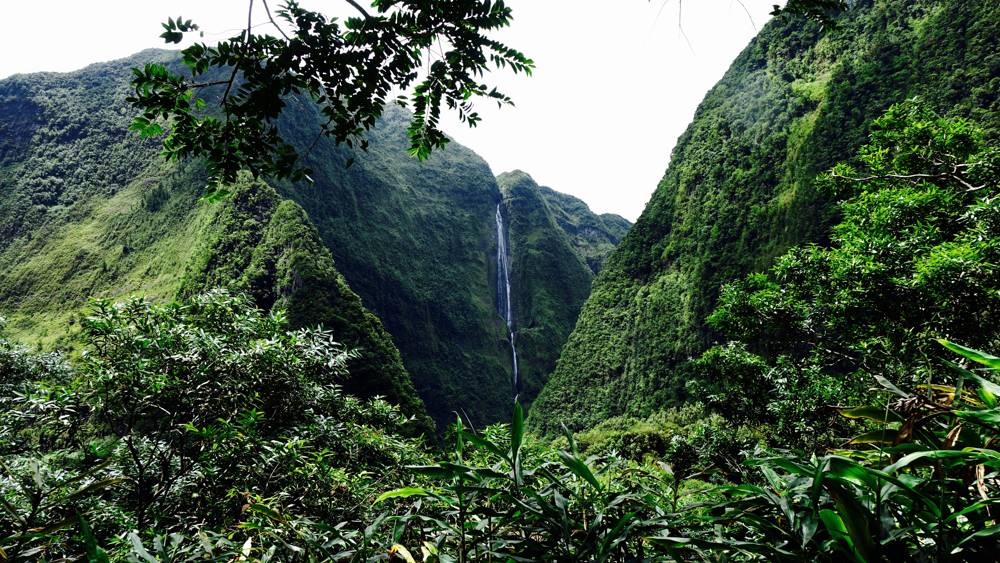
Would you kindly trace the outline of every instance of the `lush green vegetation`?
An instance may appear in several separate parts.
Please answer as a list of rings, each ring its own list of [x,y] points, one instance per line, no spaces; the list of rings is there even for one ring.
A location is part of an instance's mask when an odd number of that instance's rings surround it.
[[[592,275],[571,240],[555,221],[551,207],[543,197],[541,190],[527,174],[516,171],[498,175],[497,180],[503,198],[502,205],[509,245],[515,337],[519,360],[519,393],[526,407],[538,395],[555,365],[559,349],[566,340],[576,321],[576,317],[589,292]]]
[[[404,526],[398,540],[453,559],[631,560],[649,558],[796,560],[977,560],[992,557],[1000,531],[992,514],[1000,455],[996,448],[1000,358],[934,337],[964,338],[990,347],[1000,344],[1000,331],[994,323],[1000,279],[996,270],[1000,223],[995,220],[1000,180],[1000,148],[987,142],[983,132],[964,118],[941,118],[916,101],[895,105],[872,125],[870,143],[861,149],[854,165],[840,164],[816,183],[843,196],[829,246],[798,247],[781,256],[768,274],[756,274],[726,288],[710,323],[745,342],[712,348],[688,367],[689,394],[703,401],[638,419],[619,416],[550,446],[525,439],[521,407],[516,407],[508,438],[491,431],[478,435],[460,430],[453,459],[413,470],[437,483],[390,492],[381,498],[420,498],[395,520]],[[962,359],[957,364],[941,344]]]
[[[836,219],[835,194],[814,185],[816,175],[854,156],[867,137],[871,122],[893,104],[916,95],[941,115],[968,116],[994,138],[1000,130],[1000,104],[995,94],[1000,86],[1000,14],[994,1],[888,0],[876,2],[856,2],[838,18],[835,30],[796,18],[778,18],[767,24],[701,104],[689,129],[679,139],[667,172],[640,218],[602,268],[548,385],[532,407],[531,426],[548,435],[558,434],[560,422],[582,430],[616,415],[643,416],[688,400],[686,365],[721,337],[704,321],[716,306],[721,285],[768,267],[791,246],[807,242],[825,242]]]
[[[331,333],[320,330],[287,331],[287,319],[280,313],[263,314],[245,298],[214,290],[182,303],[160,306],[135,299],[124,303],[97,302],[83,324],[88,353],[70,366],[56,356],[34,356],[5,340],[0,341],[0,380],[3,390],[0,423],[0,552],[5,559],[26,560],[86,557],[93,561],[119,559],[128,551],[144,555],[143,542],[159,550],[181,548],[186,540],[222,559],[262,545],[282,545],[282,558],[295,553],[321,558],[314,549],[336,550],[344,543],[332,537],[326,546],[294,548],[310,534],[356,535],[377,492],[404,481],[403,465],[425,459],[420,444],[402,436],[409,422],[396,408],[380,400],[362,401],[343,394],[338,387],[353,354],[334,341]],[[323,522],[359,522],[341,533]]]
[[[369,147],[365,153],[351,153],[321,137],[303,163],[314,171],[314,184],[278,184],[279,192],[300,204],[312,218],[343,275],[390,332],[428,410],[442,428],[451,422],[454,412],[464,412],[476,427],[507,419],[511,376],[510,353],[504,321],[496,313],[495,207],[503,196],[487,164],[475,153],[453,142],[421,163],[407,156],[405,128],[409,115],[398,108],[389,107],[383,117],[383,126],[368,133]],[[312,141],[318,131],[316,109],[305,102],[287,111],[281,123],[284,137]],[[581,299],[577,292],[551,294],[552,308],[574,319]],[[572,267],[579,261],[575,254],[561,254],[546,267],[550,272]],[[557,224],[544,223],[544,238],[563,240]],[[539,365],[537,384],[524,395],[529,401],[550,372]],[[565,339],[550,340],[539,353],[549,358]],[[513,288],[518,300],[531,301],[518,281]],[[542,199],[517,211],[539,212]],[[517,256],[513,256],[512,276],[520,276]],[[509,222],[518,220],[508,212]]]
[[[0,271],[0,311],[9,318],[8,332],[22,342],[48,350],[80,347],[79,321],[88,298],[140,296],[161,302],[221,285],[250,293],[258,306],[285,308],[294,327],[323,325],[336,332],[344,345],[363,350],[353,364],[347,390],[366,396],[377,394],[403,405],[405,412],[420,415],[425,408],[444,427],[456,411],[464,411],[477,426],[506,419],[510,394],[510,355],[502,320],[495,314],[495,207],[501,196],[489,166],[474,153],[454,143],[421,163],[407,155],[409,114],[392,105],[368,136],[368,151],[355,153],[319,134],[324,118],[317,106],[301,98],[290,98],[279,124],[283,137],[307,157],[301,163],[313,170],[313,183],[271,182],[278,194],[261,183],[222,186],[211,199],[201,200],[209,176],[196,161],[158,162],[155,146],[125,132],[135,111],[127,104],[129,69],[149,62],[179,68],[175,53],[149,51],[121,61],[95,65],[74,73],[17,76],[0,82],[0,262],[10,265]],[[574,317],[582,299],[578,293],[551,296],[553,308]],[[544,354],[551,358],[569,329],[560,329],[560,340],[545,343]],[[551,369],[540,366],[532,397]]]
[[[168,297],[175,291],[179,264],[185,263],[210,210],[196,204],[198,187],[205,179],[196,166],[152,166],[158,147],[126,134],[130,114],[123,112],[127,90],[124,80],[107,80],[109,76],[124,76],[130,66],[146,60],[167,61],[165,53],[147,52],[122,61],[94,65],[82,71],[66,74],[17,75],[0,82],[0,264],[0,310],[9,320],[8,330],[22,340],[48,348],[70,345],[81,307],[90,296],[141,294],[154,298]]]
[[[73,73],[65,91],[50,92],[49,76],[0,82],[8,123],[35,131],[32,143],[0,128],[1,234],[0,256],[14,265],[0,273],[1,304],[15,315],[0,324],[0,560],[177,561],[802,561],[978,561],[996,557],[1000,470],[1000,359],[985,351],[1000,349],[1000,124],[996,116],[1000,21],[995,3],[891,0],[857,4],[832,23],[824,1],[788,5],[792,13],[815,5],[815,22],[780,19],[768,25],[704,102],[646,213],[597,274],[594,290],[578,321],[579,306],[621,221],[592,215],[576,200],[539,188],[524,172],[493,177],[482,159],[454,144],[419,164],[405,156],[407,114],[392,110],[369,135],[370,151],[355,156],[321,135],[321,108],[291,96],[278,127],[316,173],[315,184],[267,183],[244,173],[200,198],[207,173],[198,163],[148,164],[115,153],[92,167],[122,181],[102,188],[85,175],[64,175],[66,162],[85,167],[128,111],[59,122],[59,111],[85,106],[91,83],[130,61]],[[496,313],[494,209],[499,204],[508,226],[524,399],[515,399],[510,424],[487,426],[511,409],[506,327]],[[526,429],[525,411],[575,321],[577,326],[531,413],[535,434]],[[76,341],[73,354],[42,353],[16,343],[10,335],[34,335],[31,344]],[[418,391],[440,422],[451,407],[461,415],[439,443]],[[131,140],[141,158],[153,147]]]
[[[689,382],[689,390],[735,422],[770,425],[776,443],[812,448],[835,444],[844,430],[831,425],[824,406],[862,401],[875,376],[908,388],[930,381],[944,381],[951,368],[940,361],[935,338],[944,337],[986,349],[1000,345],[1000,330],[995,324],[1000,284],[1000,223],[996,222],[1000,150],[984,143],[982,131],[963,119],[943,119],[913,101],[895,106],[873,124],[871,142],[860,151],[857,168],[841,164],[822,183],[846,196],[828,248],[814,245],[797,248],[779,258],[767,274],[754,274],[723,289],[719,307],[708,320],[712,326],[735,341],[709,350],[698,362]]]
[[[232,196],[214,201],[198,200],[207,177],[202,166],[190,161],[171,166],[156,162],[155,146],[137,141],[122,131],[130,118],[125,100],[127,69],[142,60],[173,61],[173,55],[150,51],[122,61],[97,65],[71,74],[18,76],[2,82],[10,124],[25,125],[29,117],[36,125],[21,132],[8,128],[0,140],[6,158],[0,165],[0,220],[4,225],[0,243],[0,260],[9,265],[0,272],[0,310],[9,317],[8,332],[27,344],[49,350],[81,347],[80,320],[89,297],[123,298],[132,295],[163,301],[217,286],[250,292],[261,307],[278,306],[288,311],[293,328],[327,326],[348,347],[360,349],[363,355],[352,360],[349,391],[365,397],[380,395],[403,406],[405,412],[424,418],[423,431],[431,434],[433,427],[388,334],[337,272],[309,220],[293,202],[284,201],[267,185],[242,182],[228,188]],[[45,198],[38,195],[44,186],[54,186]]]
[[[509,350],[502,319],[495,313],[495,206],[500,196],[489,166],[473,152],[454,143],[421,162],[406,155],[408,113],[390,106],[383,119],[383,126],[369,133],[370,148],[364,153],[352,153],[321,136],[303,163],[313,170],[314,184],[277,184],[280,194],[299,203],[311,217],[339,269],[364,302],[380,318],[393,337],[417,389],[435,420],[444,428],[456,412],[465,411],[478,426],[506,419],[510,394]],[[317,137],[319,118],[315,107],[305,103],[288,110],[282,121],[283,136],[300,140],[303,151]],[[344,166],[349,157],[355,160],[350,167]]]
[[[570,195],[561,193],[541,185],[539,189],[557,224],[569,237],[574,247],[595,274],[599,271],[604,261],[616,247],[631,226],[630,222],[624,218],[614,214],[594,214],[583,201]]]
[[[350,377],[343,383],[346,391],[362,397],[381,397],[401,407],[404,412],[421,418],[420,430],[430,436],[435,431],[403,365],[398,351],[377,317],[365,308],[333,264],[332,258],[302,208],[292,201],[284,200],[267,184],[244,177],[231,186],[227,204],[214,218],[204,245],[191,261],[180,291],[182,296],[220,287],[250,294],[258,307],[286,311],[291,328],[322,327],[333,332],[341,342],[356,348],[359,353],[349,364]]]
[[[869,419],[872,430],[853,439],[850,446],[821,457],[759,451],[744,464],[736,484],[714,464],[726,454],[712,438],[725,427],[695,407],[639,422],[622,434],[610,426],[551,446],[527,435],[521,407],[516,405],[511,424],[476,432],[455,424],[451,451],[434,461],[415,443],[400,436],[407,419],[385,402],[350,399],[335,386],[350,354],[321,331],[285,332],[282,315],[264,315],[246,299],[214,291],[181,304],[155,306],[136,300],[121,305],[99,302],[85,324],[91,355],[71,366],[55,355],[37,356],[0,338],[0,399],[5,410],[0,418],[0,555],[11,560],[82,558],[92,561],[365,560],[441,561],[540,560],[720,560],[983,560],[995,550],[994,490],[1000,455],[995,449],[1000,388],[992,380],[1000,358],[945,342],[967,365],[952,364],[951,384],[924,385],[912,394],[884,380],[876,402],[842,410],[844,416]],[[630,459],[609,448],[608,437],[625,438],[647,457]],[[647,438],[670,436],[662,451]],[[969,371],[978,363],[990,371]]]
[[[381,499],[418,498],[408,512],[394,518],[404,526],[394,537],[422,550],[426,561],[499,559],[624,561],[639,560],[813,560],[830,561],[981,560],[990,558],[996,546],[997,527],[990,509],[998,501],[991,480],[1000,466],[993,444],[1000,429],[994,419],[999,388],[988,377],[957,366],[950,380],[958,385],[926,385],[914,395],[887,383],[875,402],[842,411],[845,416],[870,418],[874,431],[856,437],[850,447],[820,457],[759,450],[742,465],[747,479],[737,484],[712,485],[704,480],[719,480],[718,466],[705,465],[705,452],[724,453],[707,438],[711,422],[685,426],[680,412],[658,420],[673,436],[660,464],[636,463],[613,453],[586,456],[570,434],[561,450],[543,447],[524,437],[519,407],[506,436],[492,429],[481,436],[461,430],[452,459],[413,470],[432,479],[436,487],[410,487],[383,494]],[[1000,369],[1000,358],[948,343],[966,361]]]
[[[798,247],[781,256],[767,274],[755,274],[724,289],[720,306],[709,320],[715,328],[747,341],[713,348],[688,367],[689,394],[705,401],[642,418],[613,418],[561,443],[567,451],[540,450],[535,457],[520,453],[522,420],[516,412],[508,449],[477,436],[464,437],[486,453],[487,463],[469,467],[452,463],[420,471],[438,478],[440,489],[406,489],[399,496],[433,496],[450,520],[407,522],[415,541],[446,542],[459,559],[532,553],[536,557],[626,560],[637,557],[721,558],[776,560],[979,560],[993,557],[998,530],[992,512],[1000,456],[996,450],[999,358],[940,339],[961,361],[952,361],[934,338],[940,334],[996,347],[1000,334],[993,321],[998,287],[996,201],[1000,183],[1000,151],[977,126],[962,118],[942,118],[917,101],[895,105],[872,124],[870,141],[851,165],[840,164],[816,183],[843,196],[829,246]],[[412,507],[415,514],[433,512],[434,502]]]

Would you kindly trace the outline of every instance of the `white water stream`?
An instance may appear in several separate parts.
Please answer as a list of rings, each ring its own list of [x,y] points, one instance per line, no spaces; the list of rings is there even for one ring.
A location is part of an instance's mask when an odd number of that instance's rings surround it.
[[[519,381],[518,360],[516,347],[511,298],[511,286],[509,272],[509,260],[506,235],[500,204],[496,208],[497,246],[497,290],[498,296],[497,305],[498,313],[505,319],[508,330],[512,356],[512,365],[513,369],[512,382],[515,395],[518,391]]]

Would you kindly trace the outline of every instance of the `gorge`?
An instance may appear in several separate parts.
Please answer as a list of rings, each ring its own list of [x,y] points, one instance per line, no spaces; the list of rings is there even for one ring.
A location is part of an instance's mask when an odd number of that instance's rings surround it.
[[[526,205],[504,206],[510,224],[498,224],[497,202],[503,200],[498,181],[483,159],[455,142],[423,164],[405,155],[407,113],[391,106],[370,136],[370,149],[354,153],[320,137],[305,161],[314,170],[312,184],[242,182],[219,201],[198,200],[207,174],[198,162],[163,163],[154,144],[125,133],[130,114],[125,103],[130,68],[152,62],[177,65],[175,53],[149,50],[126,60],[103,63],[69,74],[18,75],[0,82],[0,182],[0,261],[9,266],[0,273],[0,304],[10,335],[44,349],[77,347],[73,320],[86,315],[87,299],[104,296],[121,299],[134,294],[164,301],[216,286],[251,292],[260,307],[288,309],[294,327],[323,325],[347,336],[345,344],[361,349],[349,387],[366,396],[382,395],[407,404],[409,413],[427,412],[443,428],[461,411],[477,426],[505,419],[515,378],[525,401],[536,396],[589,288],[591,273],[578,266],[585,260],[603,259],[623,234],[628,222],[599,217],[570,195],[545,199],[534,185]],[[293,144],[312,144],[320,118],[314,105],[296,100],[281,121],[282,131]],[[570,293],[546,289],[543,282],[515,279],[535,256],[545,256],[544,270],[565,262],[575,272]],[[304,239],[289,238],[280,224],[291,219],[309,235]],[[568,246],[566,253],[544,254],[548,238]],[[566,230],[584,224],[589,237],[576,235],[570,248]],[[329,300],[332,283],[351,305]],[[538,291],[544,291],[545,308],[532,307]],[[536,215],[545,221],[521,222],[518,214]],[[510,282],[510,295],[497,287]]]

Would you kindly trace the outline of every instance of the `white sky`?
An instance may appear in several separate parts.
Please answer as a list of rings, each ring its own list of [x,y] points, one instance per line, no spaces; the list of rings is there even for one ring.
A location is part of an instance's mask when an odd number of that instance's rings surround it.
[[[538,67],[532,78],[497,72],[488,79],[513,98],[517,106],[497,111],[495,105],[480,104],[483,120],[477,129],[469,129],[450,118],[443,129],[486,159],[495,173],[516,169],[527,171],[541,184],[581,197],[597,212],[614,212],[633,220],[638,216],[667,166],[672,147],[693,116],[698,103],[769,16],[773,0],[686,0],[679,21],[679,0],[507,0],[514,13],[514,24],[496,36],[534,59]],[[147,47],[162,47],[160,22],[178,14],[199,24],[209,42],[230,36],[246,23],[247,0],[0,0],[0,78],[22,72],[74,70],[90,63],[124,57]],[[352,13],[344,1],[310,0],[300,4],[335,15]],[[255,23],[263,20],[259,1]],[[677,27],[680,20],[690,45]]]

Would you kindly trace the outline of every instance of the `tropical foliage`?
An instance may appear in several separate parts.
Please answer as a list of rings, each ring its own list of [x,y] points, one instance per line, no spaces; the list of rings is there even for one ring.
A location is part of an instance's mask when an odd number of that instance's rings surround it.
[[[94,537],[107,552],[121,554],[150,540],[164,551],[190,537],[223,553],[231,545],[258,553],[256,545],[280,545],[284,553],[300,553],[296,543],[306,535],[329,537],[329,544],[306,545],[303,552],[317,558],[315,549],[333,549],[340,534],[326,522],[365,522],[376,493],[403,481],[402,465],[424,459],[421,444],[403,437],[409,419],[381,400],[363,401],[344,395],[337,386],[353,353],[341,347],[328,332],[317,330],[286,331],[287,319],[280,313],[264,314],[243,298],[215,290],[182,303],[162,306],[135,300],[119,304],[98,301],[84,324],[89,349],[71,367],[51,356],[35,357],[3,341],[4,408],[0,429],[3,462],[0,466],[0,547],[7,558],[18,560],[95,556]]]
[[[1000,464],[1000,453],[995,448],[999,428],[995,416],[999,388],[994,381],[1000,358],[945,341],[941,343],[962,357],[963,365],[947,362],[953,371],[942,383],[923,384],[907,392],[878,376],[879,401],[840,410],[843,417],[869,419],[871,430],[853,438],[846,449],[839,449],[822,456],[770,455],[748,461],[761,471],[762,484],[720,488],[726,500],[713,508],[711,523],[723,525],[727,531],[724,541],[730,552],[751,551],[774,561],[811,559],[867,561],[944,560],[982,560],[991,558],[999,531],[991,508],[999,501],[995,480]]]
[[[214,178],[232,183],[240,171],[298,179],[308,178],[308,171],[298,166],[296,148],[280,136],[277,121],[291,95],[308,95],[320,106],[324,119],[321,133],[351,147],[368,148],[364,133],[376,125],[388,102],[412,103],[413,115],[408,129],[411,155],[424,159],[450,141],[438,127],[442,108],[456,111],[461,120],[474,127],[480,120],[472,102],[479,97],[504,105],[513,103],[510,98],[481,81],[485,71],[503,68],[530,74],[535,64],[523,54],[489,35],[511,24],[511,9],[501,0],[483,2],[476,0],[431,3],[408,0],[379,0],[371,3],[372,12],[351,0],[359,15],[341,21],[301,7],[295,0],[286,1],[273,15],[267,2],[248,1],[247,27],[238,35],[212,46],[199,41],[181,51],[190,79],[155,62],[134,70],[132,103],[142,112],[131,126],[145,137],[166,134],[163,154],[169,158],[205,157]],[[198,30],[197,24],[179,17],[165,22],[162,37],[168,45],[182,42],[185,34]],[[253,33],[254,8],[265,13],[274,33]]]
[[[73,401],[57,383],[70,381],[66,366],[51,358],[35,358],[5,342],[2,359],[24,375],[46,375],[47,385],[8,378],[4,385],[23,385],[3,423],[7,461],[3,466],[2,554],[12,559],[85,555],[89,560],[178,561],[217,560],[366,560],[375,556],[424,561],[685,559],[800,560],[967,560],[988,557],[995,547],[995,477],[998,467],[996,411],[1000,394],[991,372],[1000,368],[1000,358],[944,341],[963,361],[953,365],[952,385],[924,385],[911,394],[883,380],[875,403],[842,410],[844,416],[871,420],[872,430],[853,439],[850,446],[819,457],[759,452],[746,463],[751,478],[741,484],[710,485],[711,473],[693,473],[696,458],[679,446],[657,463],[639,463],[614,453],[585,455],[570,433],[560,450],[526,435],[522,410],[516,404],[511,424],[476,432],[455,424],[452,452],[433,463],[400,440],[377,430],[393,426],[394,411],[376,403],[341,402],[335,418],[290,415],[267,418],[257,395],[222,395],[223,418],[199,428],[194,422],[172,425],[176,420],[201,419],[198,406],[181,406],[205,387],[164,385],[132,405],[99,401],[82,434],[66,413]],[[109,384],[123,358],[136,358],[136,344],[149,351],[151,328],[165,329],[158,344],[206,328],[245,304],[224,294],[201,296],[180,311],[133,314],[140,302],[103,310],[94,318],[96,337],[118,350],[93,361],[108,379],[94,389],[130,390]],[[284,361],[322,378],[335,371],[343,354],[323,335],[301,333],[271,340],[272,346],[233,352]],[[226,373],[233,363],[195,369],[184,363],[198,358],[140,352],[138,356],[163,366],[176,362],[193,375]],[[295,385],[275,363],[251,371],[264,376],[252,382],[263,387]],[[124,423],[152,405],[178,416],[154,415],[135,428]],[[249,316],[238,323],[246,329],[278,321],[238,309]],[[117,432],[93,433],[112,413],[119,414]],[[376,462],[379,472],[354,474],[353,469]],[[132,532],[140,508],[149,528]],[[170,323],[164,315],[183,316],[191,326]],[[144,378],[130,369],[130,382],[141,388]],[[403,488],[385,487],[403,479],[416,479]],[[176,455],[176,463],[143,464]],[[152,322],[137,333],[132,321]],[[232,417],[245,402],[252,409]],[[184,344],[206,345],[204,338]]]
[[[709,318],[710,325],[737,341],[709,351],[697,364],[708,372],[691,389],[732,420],[772,425],[777,442],[810,448],[832,444],[843,432],[830,424],[826,406],[860,400],[876,375],[903,386],[940,380],[949,368],[939,360],[934,337],[945,337],[983,348],[998,346],[1000,333],[992,320],[1000,309],[1000,275],[995,266],[1000,260],[1000,223],[996,222],[1000,150],[984,142],[983,132],[962,118],[939,118],[922,105],[913,101],[894,106],[873,124],[871,142],[860,151],[856,166],[839,165],[822,181],[846,197],[829,246],[798,247],[780,258],[767,274],[755,274],[722,289],[719,308]]]

